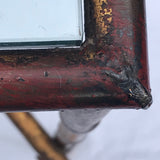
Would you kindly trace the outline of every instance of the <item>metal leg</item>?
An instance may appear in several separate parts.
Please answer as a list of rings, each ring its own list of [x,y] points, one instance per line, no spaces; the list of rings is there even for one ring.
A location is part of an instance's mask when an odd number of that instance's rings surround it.
[[[110,110],[106,109],[100,109],[102,110],[94,109],[81,109],[77,110],[65,110],[64,112],[60,112],[61,122],[58,130],[56,139],[59,144],[59,142],[65,147],[64,149],[67,150],[71,149],[75,144],[81,141],[86,137],[87,133],[95,128],[101,120]],[[39,153],[40,156],[39,159],[46,160],[65,160],[67,159],[63,153],[62,152],[63,148],[59,148],[61,149],[61,151],[60,151],[56,149],[59,147],[57,143],[52,143],[52,140],[34,118],[28,113],[7,113],[8,116],[12,121],[20,130],[27,139],[31,144]]]
[[[76,110],[66,110],[62,112],[60,112],[61,122],[57,133],[57,137],[56,137],[59,142],[64,145],[67,150],[71,148],[77,143],[81,141],[86,137],[87,133],[94,129],[97,126],[104,116],[108,114],[110,110],[108,109],[80,109]]]
[[[7,115],[12,121],[19,129],[26,138],[28,141],[35,149],[39,154],[39,159],[42,160],[67,160],[67,159],[60,149],[59,151],[56,145],[52,143],[52,140],[43,129],[39,124],[34,118],[31,114],[27,113],[8,113]]]

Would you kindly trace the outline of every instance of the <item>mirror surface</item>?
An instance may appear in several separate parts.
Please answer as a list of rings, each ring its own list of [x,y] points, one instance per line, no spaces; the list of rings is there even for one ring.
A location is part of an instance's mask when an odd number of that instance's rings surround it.
[[[47,45],[66,46],[75,46],[80,45],[83,39],[83,17],[82,0],[22,0],[0,0],[0,47],[8,46],[6,47],[15,46],[43,46]]]

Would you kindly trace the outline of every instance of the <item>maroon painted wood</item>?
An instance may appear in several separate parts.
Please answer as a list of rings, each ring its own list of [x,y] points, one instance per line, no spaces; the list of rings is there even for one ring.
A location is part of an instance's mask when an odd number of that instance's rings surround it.
[[[102,1],[101,10],[101,14],[112,7],[112,22],[108,23],[108,17],[104,14],[102,18],[104,25],[108,26],[108,33],[102,33],[96,14],[97,10],[96,6],[98,2],[94,0],[89,1],[85,0],[85,24],[86,40],[79,49],[70,48],[72,49],[57,49],[29,50],[12,50],[0,51],[0,111],[23,111],[56,110],[65,109],[88,108],[146,108],[151,104],[152,98],[150,94],[150,90],[148,78],[148,64],[146,46],[146,30],[144,4],[144,0],[114,0]]]

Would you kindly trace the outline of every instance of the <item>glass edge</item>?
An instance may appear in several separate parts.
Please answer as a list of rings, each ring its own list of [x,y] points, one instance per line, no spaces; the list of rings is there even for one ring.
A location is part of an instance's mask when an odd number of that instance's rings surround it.
[[[68,47],[80,47],[82,43],[82,40],[71,40],[67,41],[49,41],[33,42],[12,42],[4,43],[0,43],[0,50],[11,49],[15,49],[13,48],[20,49],[26,49],[24,48],[28,49],[37,48],[35,49],[39,48],[46,49],[44,48],[48,48],[52,47],[50,48],[65,47],[63,48]]]

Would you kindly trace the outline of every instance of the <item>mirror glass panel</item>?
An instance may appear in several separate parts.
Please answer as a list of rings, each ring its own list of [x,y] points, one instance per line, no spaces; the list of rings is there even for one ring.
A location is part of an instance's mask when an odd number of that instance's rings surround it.
[[[48,46],[79,46],[84,38],[83,23],[83,4],[82,0],[0,0],[0,47],[16,47],[20,46],[24,47],[30,46],[34,47],[35,46],[39,47]]]

